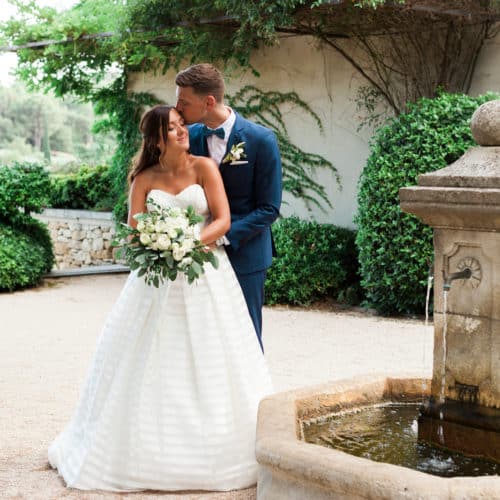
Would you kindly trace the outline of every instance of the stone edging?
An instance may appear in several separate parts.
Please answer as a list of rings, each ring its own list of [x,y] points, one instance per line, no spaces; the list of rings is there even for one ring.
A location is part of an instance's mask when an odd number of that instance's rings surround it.
[[[314,416],[318,413],[329,412],[331,405],[349,405],[349,401],[380,400],[399,393],[412,392],[421,387],[422,378],[409,374],[396,377],[381,375],[367,375],[272,395],[262,400],[259,407],[257,430],[256,455],[259,466],[257,500],[294,499],[323,500],[373,498],[419,500],[425,498],[440,500],[451,500],[457,498],[497,498],[500,482],[498,476],[443,478],[399,466],[367,460],[340,451],[308,443],[300,439],[300,417]]]

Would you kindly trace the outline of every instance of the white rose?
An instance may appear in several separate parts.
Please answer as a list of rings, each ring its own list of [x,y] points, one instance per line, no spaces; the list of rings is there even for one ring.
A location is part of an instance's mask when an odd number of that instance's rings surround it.
[[[190,239],[184,239],[181,246],[182,250],[187,253],[188,252],[194,248],[194,244],[192,240]]]
[[[159,248],[159,246],[157,242],[155,242],[151,244],[150,247],[150,248],[154,250],[158,250]]]
[[[193,260],[191,257],[184,257],[181,262],[181,264],[183,267],[187,266],[191,264]]]
[[[182,217],[178,217],[176,220],[176,227],[180,228],[184,230],[189,226],[189,222],[186,218]]]
[[[235,150],[233,154],[234,161],[235,160],[240,160],[241,155],[241,151],[239,150]]]
[[[162,233],[166,232],[167,227],[167,223],[165,221],[159,220],[155,225],[155,231],[158,233]]]
[[[162,234],[158,237],[157,244],[160,250],[168,250],[171,244],[171,240],[166,234]]]
[[[185,252],[181,249],[177,249],[179,250],[175,250],[172,252],[174,260],[179,261],[180,261],[184,258],[185,254]]]
[[[155,231],[155,224],[153,223],[150,223],[146,224],[146,231],[149,233],[154,233]]]
[[[146,226],[145,225],[144,221],[139,221],[137,225],[137,230],[141,232],[143,232]]]
[[[140,242],[144,245],[146,246],[150,244],[151,242],[151,238],[149,234],[145,233],[141,233],[140,236]]]
[[[178,234],[176,229],[171,227],[170,229],[169,227],[167,231],[166,231],[169,237],[172,239],[176,238]]]

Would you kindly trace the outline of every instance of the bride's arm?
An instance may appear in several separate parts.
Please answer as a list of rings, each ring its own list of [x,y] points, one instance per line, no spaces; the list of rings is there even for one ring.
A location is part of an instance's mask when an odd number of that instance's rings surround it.
[[[197,172],[206,196],[211,216],[211,223],[204,227],[201,232],[201,240],[205,245],[209,245],[213,243],[219,238],[226,234],[230,227],[231,222],[229,205],[220,173],[217,166],[214,161],[208,158],[201,157],[197,159]]]
[[[129,208],[128,215],[127,224],[134,228],[137,226],[137,222],[132,216],[138,213],[145,213],[147,210],[146,206],[147,186],[144,176],[138,175],[131,184],[129,192]]]

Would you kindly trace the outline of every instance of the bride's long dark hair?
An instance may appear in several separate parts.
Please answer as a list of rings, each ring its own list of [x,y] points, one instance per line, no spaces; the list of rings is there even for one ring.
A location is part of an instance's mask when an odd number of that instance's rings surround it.
[[[136,176],[142,171],[159,163],[160,155],[160,151],[158,144],[160,141],[160,132],[165,144],[167,140],[169,118],[170,112],[175,106],[161,105],[157,105],[146,111],[142,117],[139,125],[139,129],[142,134],[142,143],[139,151],[132,161],[132,166],[128,176],[128,181],[130,185]]]

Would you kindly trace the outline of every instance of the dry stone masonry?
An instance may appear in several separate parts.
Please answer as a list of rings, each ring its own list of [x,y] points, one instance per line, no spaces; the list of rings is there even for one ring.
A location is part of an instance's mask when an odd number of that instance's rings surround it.
[[[55,269],[59,270],[87,266],[100,265],[116,263],[115,253],[111,243],[115,235],[114,223],[111,213],[103,212],[95,212],[79,210],[57,209],[47,209],[36,217],[47,224],[52,241],[55,257]]]

